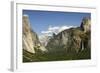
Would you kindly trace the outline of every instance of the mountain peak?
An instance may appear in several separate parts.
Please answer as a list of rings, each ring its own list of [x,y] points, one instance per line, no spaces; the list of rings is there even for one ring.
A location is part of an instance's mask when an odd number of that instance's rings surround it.
[[[91,31],[91,19],[89,17],[85,17],[82,19],[81,26],[80,24],[81,29],[85,32]]]

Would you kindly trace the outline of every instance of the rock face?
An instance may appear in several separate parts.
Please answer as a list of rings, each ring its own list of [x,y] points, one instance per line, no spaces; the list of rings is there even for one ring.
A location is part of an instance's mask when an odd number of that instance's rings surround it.
[[[56,35],[52,38],[50,39],[46,47],[48,50],[48,51],[53,52],[57,52],[55,53],[63,52],[61,53],[66,52],[68,54],[73,54],[73,55],[78,53],[86,49],[90,49],[91,47],[91,39],[90,34],[91,36],[91,29],[90,31],[91,25],[91,23],[89,22],[91,22],[89,18],[83,18],[82,22],[80,27],[72,28],[65,30]]]
[[[23,49],[31,53],[36,53],[36,50],[39,49],[43,51],[47,50],[41,45],[41,43],[39,41],[37,34],[33,31],[30,25],[29,20],[27,15],[24,15],[23,18],[23,37],[22,35],[23,41]]]
[[[87,32],[91,31],[91,20],[88,18],[84,17],[81,23],[81,27],[80,25],[81,29],[85,32]]]

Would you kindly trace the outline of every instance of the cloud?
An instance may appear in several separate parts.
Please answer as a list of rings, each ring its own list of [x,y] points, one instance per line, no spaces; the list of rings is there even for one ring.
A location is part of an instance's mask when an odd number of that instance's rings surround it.
[[[63,31],[64,30],[72,28],[72,27],[75,28],[75,26],[61,26],[61,29],[60,27],[59,32]]]
[[[47,30],[45,31],[41,31],[42,34],[47,34],[52,33],[56,33],[56,31],[58,31],[60,27],[55,27],[57,26],[53,27],[49,26]]]
[[[46,34],[51,33],[53,32],[48,30],[46,31],[41,31],[42,34]]]
[[[75,28],[75,26],[69,26],[63,25],[65,26],[53,26],[55,27],[49,26],[48,29],[49,30],[43,31],[40,32],[45,35],[49,35],[52,36],[52,33],[58,34],[60,32],[64,30],[72,28],[72,27]]]
[[[61,27],[56,26],[54,27],[49,27],[48,30],[55,31],[53,30],[57,30]]]

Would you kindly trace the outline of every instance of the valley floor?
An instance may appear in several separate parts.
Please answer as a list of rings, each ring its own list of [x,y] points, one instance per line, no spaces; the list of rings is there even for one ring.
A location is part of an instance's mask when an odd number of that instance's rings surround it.
[[[62,61],[67,60],[65,61],[70,60],[80,60],[91,59],[91,55],[90,50],[85,50],[77,54],[73,54],[59,53],[38,53],[34,54],[29,52],[25,50],[23,50],[23,61],[24,63],[31,62],[35,62],[48,61]]]

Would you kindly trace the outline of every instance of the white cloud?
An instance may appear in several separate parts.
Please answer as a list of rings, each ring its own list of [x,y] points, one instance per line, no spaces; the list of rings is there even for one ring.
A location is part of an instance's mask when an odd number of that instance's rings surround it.
[[[48,30],[46,31],[41,31],[42,34],[46,34],[51,33],[53,32]]]
[[[61,26],[61,29],[60,27],[59,32],[63,31],[64,30],[72,28],[72,27],[75,28],[75,26]]]
[[[54,27],[49,27],[48,30],[55,31],[53,30],[57,30],[61,27],[56,26]]]
[[[42,34],[52,34],[53,33],[57,34],[62,31],[68,29],[73,28],[71,27],[75,28],[75,26],[67,26],[63,25],[65,26],[57,26],[51,27],[53,26],[48,27],[48,30],[44,31],[41,31]]]

